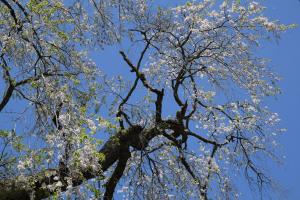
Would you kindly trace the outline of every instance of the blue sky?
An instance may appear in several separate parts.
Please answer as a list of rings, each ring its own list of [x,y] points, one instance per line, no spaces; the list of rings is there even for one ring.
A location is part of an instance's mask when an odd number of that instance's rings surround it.
[[[285,188],[286,190],[286,197],[290,200],[298,200],[300,197],[300,186],[299,182],[300,178],[300,163],[299,146],[300,137],[299,133],[300,127],[300,116],[299,118],[300,108],[299,106],[300,102],[300,54],[300,29],[299,27],[283,34],[281,39],[278,44],[274,42],[265,44],[257,53],[258,55],[262,55],[272,59],[271,66],[283,79],[280,83],[282,90],[282,95],[279,95],[276,100],[271,100],[269,105],[274,111],[279,113],[282,119],[281,123],[283,127],[287,128],[287,132],[281,137],[281,142],[283,150],[283,153],[286,157],[284,165],[280,168],[276,168],[270,169],[274,175]],[[266,0],[262,2],[268,8],[266,12],[268,16],[274,19],[278,19],[283,23],[295,23],[300,25],[300,1],[296,0]]]

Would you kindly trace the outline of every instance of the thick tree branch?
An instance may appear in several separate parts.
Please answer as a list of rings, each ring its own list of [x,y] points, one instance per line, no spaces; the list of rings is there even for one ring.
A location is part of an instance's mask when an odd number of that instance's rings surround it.
[[[4,79],[8,82],[8,86],[6,90],[0,103],[0,112],[2,111],[5,106],[6,106],[10,99],[12,95],[15,88],[15,82],[12,78],[9,71],[9,68],[6,61],[4,57],[4,54],[2,54],[1,57],[2,62],[1,67],[3,68],[4,74]]]
[[[109,180],[105,185],[106,189],[103,200],[111,200],[113,197],[114,192],[117,185],[117,184],[122,176],[126,167],[127,162],[131,155],[128,147],[127,147],[123,149],[122,150],[120,153],[120,157],[117,165],[114,171]]]
[[[126,147],[131,146],[135,148],[140,150],[145,149],[148,145],[149,141],[151,140],[160,133],[156,127],[144,130],[139,126],[135,126],[128,129],[119,132],[108,140],[99,152],[104,155],[104,159],[100,162],[103,172],[113,165],[120,157],[120,152]],[[63,185],[61,188],[62,191],[66,191],[67,187],[67,183],[63,179],[62,181],[63,176],[58,180],[54,180],[54,176],[47,176],[47,174],[59,174],[62,169],[56,168],[58,169],[49,169],[34,175],[26,177],[30,180],[35,180],[35,185],[34,189],[35,199],[39,200],[40,199],[46,198],[52,195],[52,192],[48,191],[48,189],[42,187],[44,184],[49,185],[61,181]],[[17,179],[13,179],[9,180],[0,180],[0,194],[1,200],[21,200],[19,199],[29,200],[32,193],[32,191],[28,191],[22,188],[29,183],[22,183],[17,181]],[[81,171],[82,175],[78,176],[71,177],[73,182],[73,187],[77,186],[81,184],[85,181],[96,177],[100,175],[99,172],[93,172],[87,169],[82,169]]]
[[[3,96],[3,98],[0,104],[0,113],[5,106],[6,106],[10,99],[13,93],[15,86],[10,84],[7,89]]]

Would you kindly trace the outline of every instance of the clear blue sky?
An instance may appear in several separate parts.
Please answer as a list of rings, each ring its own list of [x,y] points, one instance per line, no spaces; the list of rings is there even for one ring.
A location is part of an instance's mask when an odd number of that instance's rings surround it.
[[[256,53],[264,55],[272,59],[271,65],[278,74],[280,74],[283,79],[280,84],[283,93],[275,100],[270,103],[270,107],[276,112],[280,114],[282,121],[282,126],[287,128],[287,132],[282,136],[281,141],[283,148],[283,152],[286,157],[285,163],[282,168],[276,168],[270,169],[274,175],[287,190],[286,193],[287,199],[292,200],[299,200],[300,198],[300,147],[300,116],[299,118],[300,110],[300,26],[283,34],[281,39],[277,45],[275,42],[268,44],[261,49]],[[283,23],[295,23],[300,25],[300,0],[266,0],[262,2],[267,8],[267,15],[274,19],[278,19]]]

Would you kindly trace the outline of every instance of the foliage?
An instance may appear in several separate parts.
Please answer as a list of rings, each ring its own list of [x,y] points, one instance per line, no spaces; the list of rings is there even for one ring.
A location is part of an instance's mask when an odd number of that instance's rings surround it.
[[[224,1],[219,4],[213,0],[193,1],[174,7],[164,6],[149,0],[128,0],[120,1],[106,0],[74,1],[52,0],[36,1],[0,0],[0,64],[4,92],[0,102],[0,116],[8,121],[0,127],[1,150],[0,165],[0,196],[10,199],[25,198],[41,199],[51,196],[55,199],[61,196],[72,197],[76,196],[111,199],[115,191],[124,193],[127,199],[239,199],[239,192],[235,185],[235,176],[243,173],[248,182],[262,192],[264,187],[272,184],[272,180],[260,165],[261,158],[278,160],[276,136],[285,130],[278,128],[279,115],[268,110],[264,103],[266,97],[275,96],[281,92],[276,83],[280,78],[270,70],[267,59],[258,57],[254,52],[264,39],[279,38],[281,33],[295,26],[281,24],[263,15],[265,8],[255,1]],[[106,68],[99,67],[97,63],[91,60],[91,52],[101,53],[109,48],[119,51],[120,65],[127,67],[128,73],[121,76],[111,76],[104,73]],[[118,66],[108,72],[116,71]],[[105,140],[104,133],[109,133]]]

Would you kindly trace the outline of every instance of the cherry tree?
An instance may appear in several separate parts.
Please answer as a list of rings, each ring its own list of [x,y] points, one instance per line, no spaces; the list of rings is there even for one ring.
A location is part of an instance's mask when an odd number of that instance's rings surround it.
[[[126,199],[239,199],[240,194],[236,182],[237,176],[244,175],[245,180],[262,194],[265,187],[275,185],[262,164],[263,159],[277,161],[281,160],[277,150],[277,135],[285,130],[278,127],[279,115],[270,111],[263,101],[267,98],[281,93],[277,85],[279,77],[271,71],[266,58],[260,58],[255,52],[263,40],[279,39],[280,34],[293,26],[281,24],[264,16],[264,7],[254,1],[228,1],[216,2],[212,0],[194,1],[173,7],[146,0],[131,0],[117,1],[109,0],[91,1],[33,0],[26,1],[10,0],[0,0],[0,58],[3,92],[0,101],[1,124],[0,129],[1,152],[0,159],[0,199],[34,199],[53,198],[112,199],[115,193],[122,193]],[[111,47],[119,54],[120,66],[107,70],[92,59],[91,51],[100,55]],[[116,76],[105,73],[120,69],[128,71]]]

